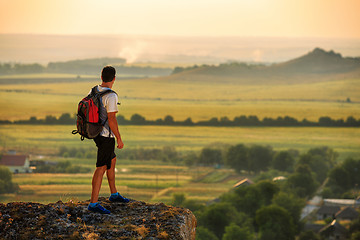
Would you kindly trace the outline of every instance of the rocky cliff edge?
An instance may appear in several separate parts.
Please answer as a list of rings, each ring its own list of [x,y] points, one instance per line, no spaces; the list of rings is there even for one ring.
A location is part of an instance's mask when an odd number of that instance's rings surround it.
[[[108,215],[104,215],[88,211],[87,208],[89,201],[75,202],[72,201],[64,203],[60,201],[46,205],[38,203],[24,202],[16,202],[5,204],[0,204],[0,239],[172,239],[195,239],[196,218],[190,210],[186,209],[168,206],[162,203],[156,204],[149,204],[144,202],[131,200],[128,204],[120,203],[112,203],[103,197],[98,200],[106,208],[112,212]]]

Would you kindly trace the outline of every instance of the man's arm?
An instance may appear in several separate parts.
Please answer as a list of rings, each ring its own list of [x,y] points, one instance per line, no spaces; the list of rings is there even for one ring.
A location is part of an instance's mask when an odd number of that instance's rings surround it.
[[[118,127],[117,119],[116,118],[116,113],[118,112],[109,112],[108,115],[108,120],[109,126],[111,130],[114,134],[116,138],[117,142],[117,148],[122,149],[124,145],[124,143],[122,141]]]

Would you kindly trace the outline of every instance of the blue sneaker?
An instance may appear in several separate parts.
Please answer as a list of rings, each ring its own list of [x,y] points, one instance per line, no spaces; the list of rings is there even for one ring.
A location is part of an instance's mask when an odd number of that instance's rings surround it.
[[[117,192],[116,194],[111,194],[111,197],[110,195],[109,199],[111,202],[115,202],[128,203],[129,201],[129,199],[125,198],[122,196]]]
[[[110,214],[110,211],[101,206],[99,203],[96,203],[94,207],[92,207],[89,203],[88,208],[89,211],[100,213],[103,214]]]

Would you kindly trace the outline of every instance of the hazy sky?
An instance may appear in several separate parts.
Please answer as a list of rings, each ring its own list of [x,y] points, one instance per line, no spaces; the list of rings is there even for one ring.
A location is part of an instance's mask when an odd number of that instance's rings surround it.
[[[255,36],[290,37],[360,38],[360,0],[100,0],[0,0],[0,33],[66,34],[133,34],[156,35],[198,36]]]

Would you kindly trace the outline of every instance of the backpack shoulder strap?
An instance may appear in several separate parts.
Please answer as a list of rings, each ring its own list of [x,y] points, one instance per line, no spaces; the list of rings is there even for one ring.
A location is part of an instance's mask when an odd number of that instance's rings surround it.
[[[99,92],[99,94],[101,97],[107,94],[112,92],[116,94],[116,95],[118,94],[114,91],[110,89],[106,90],[102,92]]]
[[[105,95],[111,93],[115,93],[118,97],[118,95],[114,90],[110,89],[104,90],[106,91],[100,92],[98,90],[96,85],[95,87],[93,87],[91,94],[95,94],[93,95],[96,96],[100,98]],[[120,105],[119,101],[117,104],[118,105]]]
[[[91,90],[90,94],[88,94],[94,96],[99,93],[97,86],[94,86]]]

